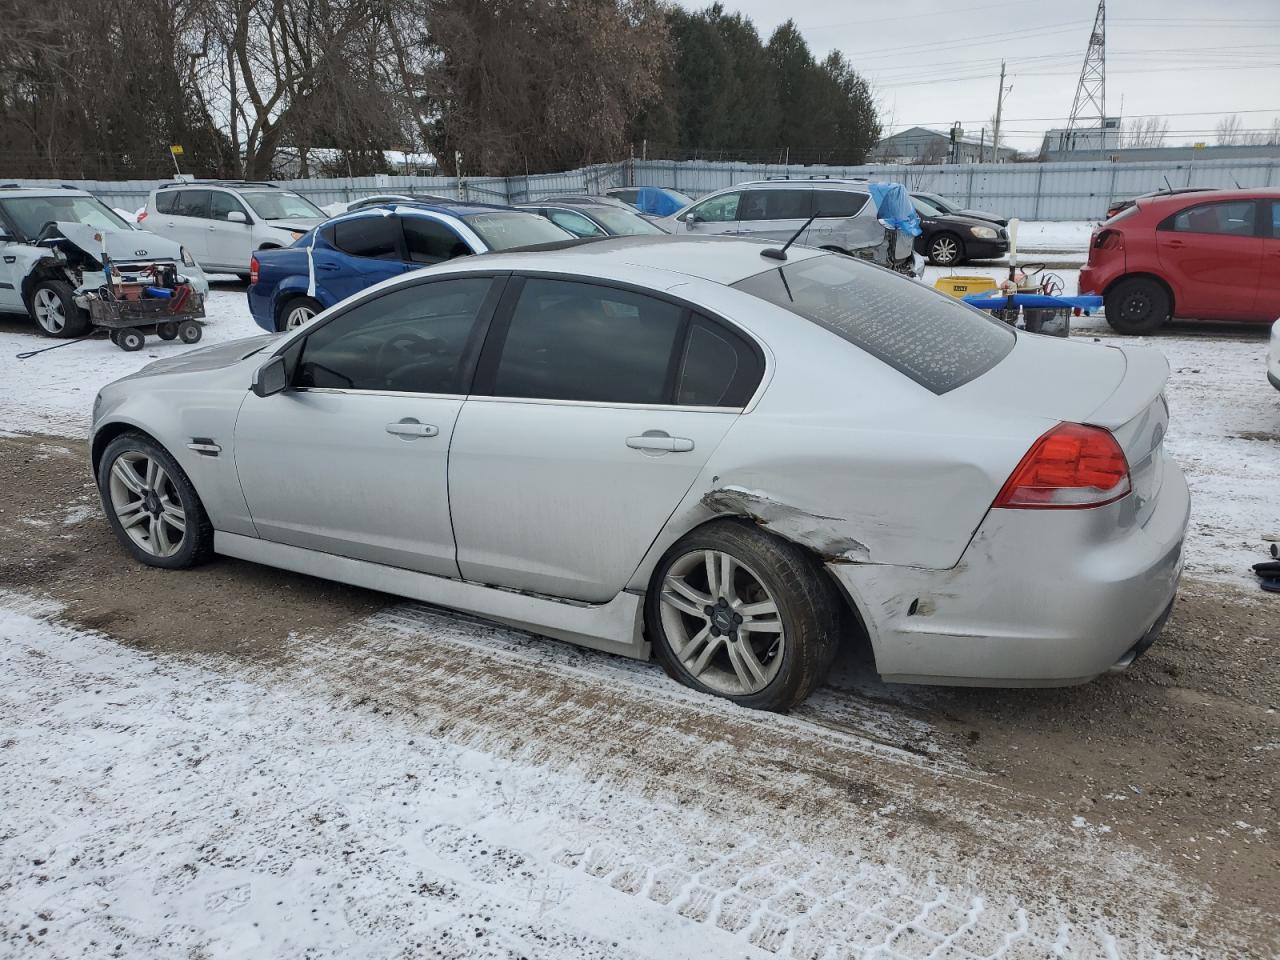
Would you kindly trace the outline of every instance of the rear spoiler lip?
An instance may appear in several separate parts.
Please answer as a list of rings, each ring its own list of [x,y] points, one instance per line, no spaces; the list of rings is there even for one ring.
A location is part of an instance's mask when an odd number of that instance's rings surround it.
[[[1124,355],[1126,366],[1123,377],[1115,390],[1087,419],[1087,423],[1115,431],[1142,413],[1163,391],[1171,372],[1168,360],[1160,350],[1153,346],[1122,346],[1116,348]]]

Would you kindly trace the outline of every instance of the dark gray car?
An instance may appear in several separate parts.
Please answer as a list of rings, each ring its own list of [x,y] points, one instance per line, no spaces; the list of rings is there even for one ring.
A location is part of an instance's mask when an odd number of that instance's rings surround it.
[[[590,238],[610,236],[662,235],[668,232],[639,214],[634,210],[612,200],[571,199],[560,199],[521,204],[516,208],[539,214],[579,237]]]

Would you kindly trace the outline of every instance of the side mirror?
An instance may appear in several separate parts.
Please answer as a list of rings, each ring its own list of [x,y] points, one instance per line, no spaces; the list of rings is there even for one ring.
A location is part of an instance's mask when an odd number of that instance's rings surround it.
[[[695,212],[690,212],[683,217],[687,229],[692,229],[694,225],[701,220]]]
[[[264,398],[285,391],[289,386],[289,377],[285,357],[281,355],[277,355],[255,372],[251,389],[256,396]]]
[[[237,210],[235,210],[228,212],[226,219],[231,222],[242,223],[247,223],[247,217],[245,213]]]

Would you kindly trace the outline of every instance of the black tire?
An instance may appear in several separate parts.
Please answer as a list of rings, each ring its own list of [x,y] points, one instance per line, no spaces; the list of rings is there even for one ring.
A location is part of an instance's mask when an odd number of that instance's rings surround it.
[[[722,697],[749,708],[783,712],[806,699],[825,677],[837,650],[841,603],[835,586],[817,561],[801,547],[767,533],[750,521],[724,518],[699,527],[673,545],[658,564],[646,597],[645,620],[656,657],[674,680],[698,690]],[[770,683],[753,693],[732,694],[704,684],[685,667],[671,645],[663,619],[663,586],[671,569],[691,554],[704,549],[729,554],[762,584],[776,606],[786,639],[778,655],[783,659]],[[727,639],[713,658],[727,658]]]
[[[963,241],[955,234],[948,232],[941,232],[930,238],[928,245],[927,256],[929,263],[936,266],[954,266],[964,262],[965,256]]]
[[[37,282],[32,290],[29,306],[30,315],[43,335],[56,338],[69,339],[85,335],[90,330],[90,320],[87,312],[74,303],[72,286],[66,281],[55,279],[47,279]],[[40,319],[41,314],[40,301],[51,295],[61,307],[62,326],[55,329],[51,321],[49,326]]]
[[[178,335],[178,323],[171,321],[156,324],[156,334],[160,339],[168,341],[176,339]]]
[[[113,329],[109,331],[109,338],[111,343],[118,346],[119,344],[118,336],[120,331],[117,329]]]
[[[324,309],[320,303],[311,297],[299,296],[286,301],[280,310],[276,320],[277,330],[282,331],[290,329],[290,319],[298,310],[309,311],[310,315],[304,323],[318,314]]]
[[[250,283],[251,279],[251,275],[248,273],[237,273],[236,276],[241,282],[246,284]]]
[[[127,352],[135,352],[141,350],[145,344],[145,335],[139,330],[135,328],[126,328],[120,330],[116,337],[116,343],[119,348]]]
[[[202,337],[202,328],[200,324],[192,320],[186,320],[179,323],[176,330],[178,338],[185,344],[194,344],[200,341]]]
[[[144,564],[169,569],[185,569],[206,561],[213,555],[213,528],[198,496],[188,477],[170,454],[149,437],[136,432],[128,432],[117,437],[109,443],[104,452],[97,471],[97,483],[105,514],[116,536],[135,558]],[[186,518],[185,529],[177,551],[168,556],[158,556],[139,545],[124,529],[112,500],[111,485],[112,470],[118,459],[129,454],[139,454],[157,461],[168,476],[170,496],[175,492]]]
[[[1143,277],[1134,277],[1121,280],[1109,289],[1104,297],[1105,316],[1109,325],[1119,333],[1129,335],[1145,335],[1155,332],[1169,320],[1171,311],[1170,297],[1166,289],[1154,279]]]

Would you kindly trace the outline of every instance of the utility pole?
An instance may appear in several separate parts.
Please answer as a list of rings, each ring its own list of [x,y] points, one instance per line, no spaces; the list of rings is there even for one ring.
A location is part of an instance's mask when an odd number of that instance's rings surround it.
[[[991,163],[999,163],[999,150],[1000,128],[1003,101],[1007,92],[1005,86],[1006,64],[1002,59],[999,82],[996,113],[994,118],[992,152]]]

